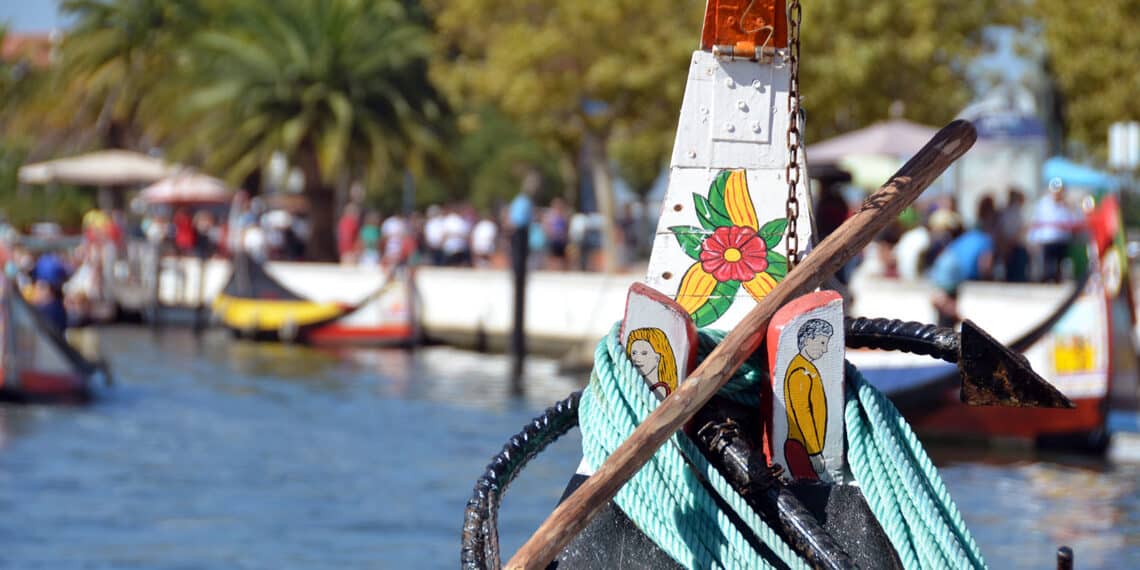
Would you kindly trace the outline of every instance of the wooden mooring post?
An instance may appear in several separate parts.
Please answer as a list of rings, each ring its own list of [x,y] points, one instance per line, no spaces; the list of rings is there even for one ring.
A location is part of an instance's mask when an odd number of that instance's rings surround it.
[[[529,224],[514,229],[511,238],[511,260],[513,284],[513,318],[510,342],[511,365],[510,388],[512,396],[518,397],[523,395],[525,391],[523,380],[526,355],[525,312],[529,246]]]
[[[206,327],[206,322],[205,283],[208,259],[200,248],[196,255],[197,263],[197,276],[194,306],[194,310],[193,329],[195,336],[201,336]]]
[[[1061,546],[1057,552],[1057,570],[1073,570],[1074,566],[1074,554],[1071,548],[1067,546]]]

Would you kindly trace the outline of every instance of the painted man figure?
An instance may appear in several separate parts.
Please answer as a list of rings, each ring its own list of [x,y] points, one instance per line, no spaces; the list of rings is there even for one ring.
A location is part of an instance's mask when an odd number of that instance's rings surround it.
[[[791,475],[795,478],[819,479],[818,474],[826,471],[822,453],[825,445],[827,426],[827,402],[822,379],[814,363],[828,351],[828,343],[834,332],[832,325],[823,319],[810,319],[801,326],[797,333],[797,342],[799,353],[790,361],[784,380],[784,393],[788,423],[788,438],[785,443],[785,455]]]

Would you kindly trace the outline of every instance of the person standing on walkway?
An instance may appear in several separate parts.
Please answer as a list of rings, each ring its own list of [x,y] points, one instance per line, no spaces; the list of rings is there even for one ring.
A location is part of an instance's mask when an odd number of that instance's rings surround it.
[[[356,261],[358,238],[361,227],[361,216],[360,208],[357,204],[350,202],[345,206],[337,226],[337,244],[340,263],[352,266]]]
[[[448,213],[444,216],[442,225],[443,233],[442,251],[444,265],[451,266],[470,266],[470,237],[472,226],[464,216],[458,203],[448,208]]]
[[[423,239],[428,253],[429,263],[433,265],[443,265],[443,242],[445,237],[444,220],[444,213],[441,207],[437,205],[432,205],[427,209],[423,229]]]
[[[524,180],[521,190],[510,203],[508,211],[508,221],[510,225],[511,237],[511,249],[512,267],[521,267],[525,269],[529,252],[529,242],[530,226],[534,220],[534,196],[537,192],[538,186],[538,174],[531,172]]]
[[[379,211],[371,210],[366,213],[358,234],[358,240],[360,251],[357,265],[367,267],[379,267],[381,256],[380,244],[381,236],[380,225],[382,217]]]
[[[495,253],[498,236],[498,227],[489,215],[483,215],[472,230],[470,247],[472,252],[474,266],[484,268],[492,266],[492,257]]]
[[[511,390],[513,395],[521,396],[523,392],[522,376],[526,352],[525,325],[525,299],[530,227],[534,220],[534,197],[538,191],[540,179],[537,172],[531,171],[525,176],[519,193],[509,205],[507,222],[510,226],[511,265],[514,285],[514,300],[511,342],[512,363],[511,376]]]
[[[1049,185],[1049,192],[1038,201],[1034,209],[1032,222],[1028,235],[1029,242],[1040,249],[1042,262],[1042,281],[1051,282],[1060,282],[1062,275],[1061,261],[1066,257],[1075,232],[1080,228],[1081,220],[1076,211],[1067,203],[1064,185],[1061,180],[1054,178]]]
[[[568,214],[565,201],[561,198],[554,198],[550,206],[544,213],[542,222],[551,268],[558,270],[567,270],[567,248],[569,239],[568,230]]]
[[[392,267],[402,263],[414,249],[414,245],[409,243],[411,236],[410,224],[401,214],[395,213],[387,218],[380,226],[382,261],[385,266]]]
[[[1000,238],[998,248],[999,257],[1004,269],[1004,279],[1009,282],[1027,282],[1029,278],[1029,253],[1025,243],[1025,223],[1024,214],[1025,196],[1018,188],[1010,188],[1006,206],[1000,211],[998,226],[1000,233]]]

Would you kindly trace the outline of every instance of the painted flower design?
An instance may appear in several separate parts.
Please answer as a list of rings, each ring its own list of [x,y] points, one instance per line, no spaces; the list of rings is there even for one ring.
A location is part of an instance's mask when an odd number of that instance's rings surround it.
[[[756,300],[763,299],[787,273],[787,259],[774,250],[782,238],[787,226],[787,219],[779,218],[760,225],[748,188],[746,170],[725,170],[718,173],[710,185],[707,197],[693,192],[693,202],[700,226],[674,226],[669,228],[686,254],[694,261],[681,280],[676,297],[677,302],[688,311],[698,326],[707,326],[721,317],[732,304],[742,287]]]
[[[703,241],[700,259],[702,269],[712,275],[717,282],[733,281],[750,281],[756,274],[765,270],[768,266],[766,245],[751,228],[736,226],[719,227]]]

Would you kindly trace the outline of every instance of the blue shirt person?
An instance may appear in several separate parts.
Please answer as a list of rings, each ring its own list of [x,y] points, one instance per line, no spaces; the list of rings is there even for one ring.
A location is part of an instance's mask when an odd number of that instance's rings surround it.
[[[70,270],[64,262],[55,253],[45,253],[38,258],[32,271],[32,277],[34,281],[42,281],[54,288],[62,288],[63,284],[70,278]]]
[[[533,202],[527,193],[523,192],[517,195],[510,203],[508,213],[508,220],[513,228],[522,228],[528,226],[533,220],[533,211],[534,209]]]
[[[35,284],[35,291],[32,303],[53,328],[61,332],[67,327],[68,318],[63,299],[63,286],[71,275],[71,271],[62,259],[55,254],[50,252],[42,255],[37,260],[32,271],[32,277]]]
[[[957,299],[959,287],[963,282],[988,277],[992,267],[995,248],[993,237],[980,229],[975,228],[964,233],[952,241],[938,256],[930,269],[929,278],[937,289],[932,300],[940,325],[949,326],[959,321],[960,317],[957,310]]]

